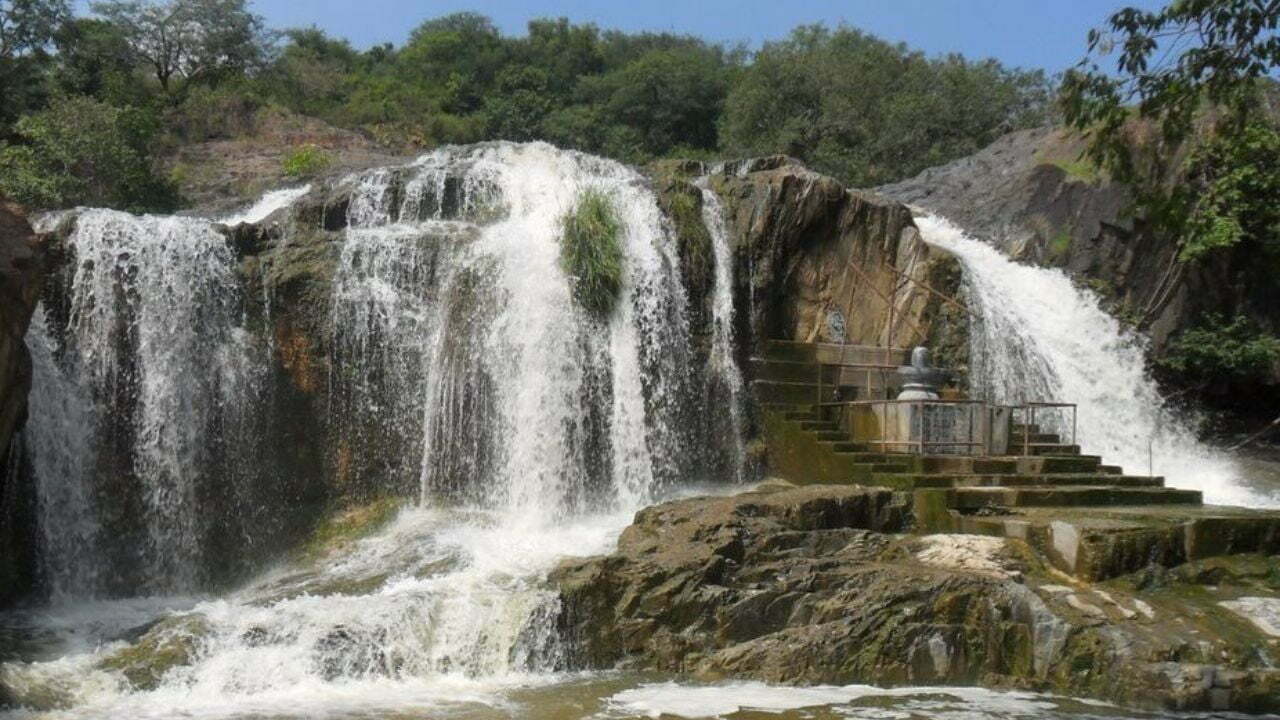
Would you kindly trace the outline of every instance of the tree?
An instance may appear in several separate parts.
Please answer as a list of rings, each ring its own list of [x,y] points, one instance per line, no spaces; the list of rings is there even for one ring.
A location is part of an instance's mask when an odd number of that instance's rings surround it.
[[[1049,95],[1044,73],[1007,69],[994,60],[973,62],[956,55],[934,59],[851,28],[830,29],[819,25],[796,28],[787,39],[765,44],[729,93],[722,123],[722,143],[734,154],[787,153],[854,185],[866,186],[891,182],[978,150],[1005,132],[1044,123]]]
[[[118,108],[84,96],[56,98],[47,110],[25,116],[17,124],[17,130],[25,144],[0,147],[0,192],[32,207],[55,208],[82,204],[113,207],[136,211],[173,209],[177,201],[171,185],[153,175],[150,148],[158,127],[155,117],[143,110],[132,108]]]
[[[63,25],[57,33],[54,40],[57,51],[54,81],[58,89],[66,93],[88,95],[101,99],[142,102],[132,81],[132,53],[129,43],[117,26],[104,20],[89,18],[79,18]]]
[[[1273,217],[1247,205],[1264,201],[1256,195],[1280,187],[1274,111],[1268,110],[1266,100],[1273,73],[1280,65],[1280,0],[1180,0],[1155,13],[1127,7],[1110,16],[1107,30],[1090,31],[1087,57],[1064,78],[1061,100],[1066,120],[1088,136],[1087,156],[1116,179],[1134,186],[1139,211],[1163,233],[1179,239],[1183,260],[1198,259],[1213,250],[1250,240],[1272,245],[1280,244],[1280,234]],[[1114,75],[1101,69],[1093,56],[1103,56],[1118,48]]]
[[[611,126],[613,139],[604,150],[611,155],[634,159],[661,155],[678,146],[700,149],[714,148],[717,144],[717,120],[720,115],[728,85],[727,67],[723,57],[716,49],[704,47],[650,50],[622,67],[595,78],[587,78],[582,85],[584,95],[599,106],[602,119]]]
[[[93,11],[119,27],[128,41],[137,62],[149,67],[164,91],[173,94],[194,82],[216,83],[220,78],[229,75],[250,74],[263,66],[269,54],[272,38],[264,29],[263,18],[247,11],[246,0],[114,0],[91,4]]]
[[[46,47],[50,44],[60,26],[72,17],[68,0],[0,0],[0,58],[6,59]]]

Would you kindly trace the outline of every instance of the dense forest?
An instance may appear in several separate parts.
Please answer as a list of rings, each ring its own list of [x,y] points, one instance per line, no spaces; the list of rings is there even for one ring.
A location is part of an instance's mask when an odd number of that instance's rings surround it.
[[[541,140],[635,163],[661,157],[788,153],[857,187],[886,183],[973,152],[1009,130],[1043,124],[1050,107],[1050,82],[1042,72],[1008,68],[993,60],[974,61],[955,55],[935,58],[848,27],[803,26],[753,52],[682,35],[620,32],[560,19],[533,19],[523,36],[505,36],[482,14],[458,13],[421,22],[402,46],[378,45],[362,51],[315,28],[270,30],[245,0],[167,0],[163,2],[94,2],[88,16],[75,16],[67,0],[5,0],[0,3],[0,162],[0,190],[32,206],[52,207],[78,203],[158,211],[182,205],[173,179],[157,171],[156,158],[178,146],[245,132],[246,114],[287,111],[358,131],[386,147],[404,151],[492,139]],[[300,172],[324,160],[305,153],[289,159]]]

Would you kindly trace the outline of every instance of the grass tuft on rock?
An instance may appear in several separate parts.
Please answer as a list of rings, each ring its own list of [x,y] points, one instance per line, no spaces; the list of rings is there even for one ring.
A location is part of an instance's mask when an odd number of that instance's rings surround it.
[[[624,261],[621,239],[622,226],[611,201],[602,191],[589,189],[581,193],[574,208],[562,218],[561,263],[564,270],[571,278],[575,300],[588,312],[600,318],[607,317],[614,309],[621,289]]]

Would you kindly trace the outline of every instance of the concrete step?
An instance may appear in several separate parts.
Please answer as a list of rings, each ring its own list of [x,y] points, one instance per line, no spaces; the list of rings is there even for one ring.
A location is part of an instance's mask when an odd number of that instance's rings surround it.
[[[833,421],[807,420],[800,420],[800,426],[802,430],[814,432],[830,432],[839,430],[839,424]]]
[[[1081,450],[1079,445],[1054,444],[1045,444],[1041,445],[1032,445],[1029,449],[1031,455],[1040,456],[1070,456],[1079,455]],[[1021,452],[1021,448],[1015,443],[1011,443],[1010,449]]]
[[[1011,447],[1021,447],[1024,443],[1031,444],[1046,444],[1053,445],[1062,444],[1060,436],[1056,434],[1038,432],[1025,435],[1022,432],[1010,433],[1009,442]]]
[[[987,474],[1014,473],[1018,471],[1018,463],[1016,459],[993,458],[962,456],[924,456],[917,459],[916,464],[919,472],[926,473],[964,474],[969,473]]]
[[[847,433],[840,431],[822,431],[813,433],[814,437],[821,442],[834,442],[849,441],[849,436]]]
[[[1077,487],[1086,486],[1103,486],[1153,488],[1163,488],[1164,481],[1162,477],[1134,476],[1071,473],[1051,474],[1014,474],[948,473],[921,473],[904,472],[876,474],[870,481],[874,484],[903,489],[947,488],[983,488],[1061,486]]]
[[[1109,475],[1119,475],[1123,474],[1123,470],[1121,466],[1113,465],[1099,465],[1097,469],[1098,472]]]
[[[819,445],[825,447],[831,452],[843,456],[864,455],[873,456],[873,460],[885,457],[883,453],[870,453],[868,444],[851,442],[846,439],[838,441],[819,441]],[[862,458],[853,458],[858,461],[862,461]]]
[[[1057,473],[1086,473],[1097,472],[1102,460],[1099,456],[1087,455],[1070,455],[1068,456],[1025,456],[1016,458],[1018,472],[1026,474]]]
[[[1280,552],[1280,512],[1231,507],[1192,505],[1025,508],[1012,515],[951,515],[951,527],[935,527],[929,531],[963,532],[1019,538],[1035,546],[1060,570],[1085,581],[1094,582],[1138,571],[1152,564],[1169,567],[1204,558],[1243,553],[1274,554]]]
[[[1026,425],[1022,423],[1012,423],[1010,427],[1011,433],[1011,438],[1013,434],[1021,436],[1025,428],[1027,428],[1027,432],[1034,434],[1039,434],[1041,431],[1041,427],[1037,424]]]
[[[955,489],[952,507],[959,509],[976,509],[988,506],[1011,508],[1061,506],[1069,507],[1078,506],[1154,505],[1171,504],[1199,505],[1202,501],[1201,491],[1156,487],[1080,486],[1047,485],[1018,487],[980,487]]]

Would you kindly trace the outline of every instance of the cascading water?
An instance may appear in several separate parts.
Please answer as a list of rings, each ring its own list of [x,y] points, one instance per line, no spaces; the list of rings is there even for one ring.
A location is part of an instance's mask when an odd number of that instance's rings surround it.
[[[526,517],[550,517],[563,508],[634,506],[651,495],[657,481],[677,475],[683,442],[671,416],[681,405],[689,348],[671,240],[654,200],[635,173],[613,163],[544,146],[491,145],[462,151],[446,150],[426,156],[401,172],[377,170],[358,179],[334,293],[333,320],[339,351],[333,370],[356,379],[344,393],[355,422],[350,432],[397,448],[398,467],[386,469],[395,484],[413,476],[425,497],[443,492],[490,509],[507,507]],[[621,220],[627,279],[615,313],[606,322],[591,317],[573,302],[570,279],[559,266],[560,221],[587,187],[608,193]]]
[[[292,561],[223,599],[174,601],[142,635],[120,640],[118,613],[134,611],[117,603],[95,605],[93,645],[76,647],[54,662],[0,665],[0,684],[22,700],[55,690],[71,716],[270,715],[407,711],[499,701],[498,689],[554,682],[563,663],[553,622],[557,598],[545,585],[545,574],[564,556],[605,551],[633,514],[695,463],[690,339],[674,237],[640,175],[616,163],[542,145],[494,144],[437,151],[406,167],[381,169],[355,177],[328,310],[332,335],[329,381],[334,451],[351,478],[420,502],[401,510],[388,527],[364,540]],[[607,194],[619,221],[626,272],[617,307],[606,319],[580,309],[560,260],[561,220],[587,188]],[[183,659],[139,693],[126,684],[132,653],[177,647]],[[207,296],[187,298],[194,307],[218,302]],[[208,277],[221,278],[220,264],[209,263]],[[218,318],[188,319],[195,328]],[[99,347],[93,337],[73,347]]]
[[[235,486],[201,487],[216,459],[216,449],[237,423],[245,400],[253,395],[254,365],[245,331],[239,324],[239,300],[231,250],[208,222],[189,218],[137,216],[104,210],[78,212],[65,244],[70,260],[64,274],[65,290],[53,305],[42,303],[29,342],[36,368],[31,400],[35,418],[26,437],[38,488],[40,523],[46,538],[43,574],[52,593],[94,595],[107,587],[156,590],[190,589],[200,582],[203,526],[202,492],[225,493]],[[108,544],[100,526],[110,521],[112,542]]]
[[[1280,505],[1279,499],[1265,497],[1242,486],[1235,462],[1199,442],[1186,419],[1164,409],[1154,382],[1147,376],[1141,339],[1125,332],[1117,321],[1101,309],[1094,294],[1076,287],[1062,271],[1014,263],[990,245],[969,237],[947,220],[927,215],[915,218],[925,241],[957,256],[964,266],[968,294],[983,319],[971,328],[972,355],[982,360],[975,374],[975,395],[985,395],[996,402],[1056,401],[1078,403],[1078,440],[1084,451],[1102,455],[1106,461],[1121,465],[1130,473],[1147,473],[1149,448],[1153,473],[1165,476],[1171,486],[1202,490],[1207,503],[1256,506]],[[1067,420],[1059,430],[1070,431]]]
[[[702,193],[702,219],[711,237],[715,263],[715,282],[712,300],[712,340],[710,356],[710,379],[719,386],[709,391],[708,397],[722,396],[727,406],[728,427],[717,435],[726,439],[731,449],[733,478],[740,483],[744,477],[745,450],[743,439],[743,380],[735,358],[734,319],[734,261],[723,209],[718,197],[703,178],[697,183]]]

